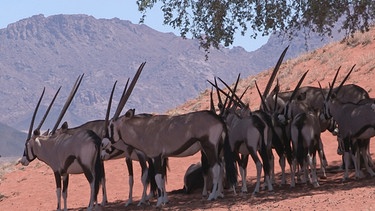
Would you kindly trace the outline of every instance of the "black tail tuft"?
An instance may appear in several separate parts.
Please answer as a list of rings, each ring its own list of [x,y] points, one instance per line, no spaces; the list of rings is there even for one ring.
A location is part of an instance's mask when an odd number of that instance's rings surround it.
[[[225,163],[226,177],[231,187],[233,187],[237,185],[237,175],[238,177],[237,170],[235,164],[234,152],[232,150],[230,146],[229,141],[228,134],[225,135],[224,146],[224,159]]]
[[[148,161],[148,181],[150,185],[150,191],[154,194],[152,195],[157,195],[157,185],[155,179],[155,174],[156,174],[154,166],[152,159],[149,158]]]
[[[104,163],[100,156],[100,152],[99,149],[101,148],[98,148],[98,149],[95,166],[95,182],[94,186],[95,192],[95,201],[97,201],[97,197],[101,184],[102,180],[105,176]]]

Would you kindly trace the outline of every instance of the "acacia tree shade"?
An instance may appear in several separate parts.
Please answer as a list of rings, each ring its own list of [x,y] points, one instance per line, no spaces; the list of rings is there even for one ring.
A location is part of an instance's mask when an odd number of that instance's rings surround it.
[[[160,2],[162,10],[164,14],[164,24],[169,25],[180,30],[181,37],[186,37],[187,34],[193,38],[199,40],[201,47],[208,51],[210,47],[219,48],[220,44],[228,46],[233,43],[235,33],[240,32],[243,36],[247,35],[251,38],[255,38],[260,34],[264,36],[273,33],[287,33],[291,39],[295,31],[305,28],[320,35],[326,35],[331,36],[333,27],[341,24],[339,31],[344,30],[347,36],[352,35],[357,31],[365,32],[369,30],[371,23],[375,16],[375,1],[371,0],[317,0],[317,1],[305,0],[223,0],[137,0],[138,10],[143,14],[140,21],[141,23],[145,20],[147,12]]]

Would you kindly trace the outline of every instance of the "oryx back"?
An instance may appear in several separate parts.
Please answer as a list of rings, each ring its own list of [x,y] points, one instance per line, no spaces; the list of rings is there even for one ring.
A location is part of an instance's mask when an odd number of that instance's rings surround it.
[[[135,115],[129,118],[125,115],[119,118],[119,120],[113,123],[113,130],[117,130],[122,140],[126,143],[144,152],[147,156],[152,157],[158,156],[161,153],[166,156],[171,156],[180,154],[192,146],[194,143],[199,142],[203,145],[212,145],[217,146],[223,142],[222,136],[225,131],[224,123],[215,115],[208,111],[199,111],[182,115],[174,116],[163,115],[143,116],[139,116]]]

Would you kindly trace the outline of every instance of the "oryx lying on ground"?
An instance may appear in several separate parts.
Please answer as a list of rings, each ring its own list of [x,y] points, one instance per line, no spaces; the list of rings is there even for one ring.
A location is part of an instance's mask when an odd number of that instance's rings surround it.
[[[219,154],[221,149],[229,147],[228,143],[224,144],[227,140],[227,133],[225,124],[217,115],[207,111],[201,111],[175,116],[162,115],[142,116],[138,116],[134,114],[134,109],[128,110],[124,116],[119,115],[127,100],[142,70],[144,64],[142,64],[138,70],[129,88],[121,99],[115,114],[108,124],[106,136],[102,141],[103,150],[108,149],[113,144],[119,141],[122,141],[131,146],[145,153],[147,157],[153,158],[156,172],[155,178],[158,188],[158,195],[157,206],[160,206],[168,200],[165,194],[165,186],[164,173],[161,167],[164,158],[183,155],[188,156],[184,152],[193,146],[200,146],[194,153],[201,151],[211,169],[213,177],[213,187],[208,199],[211,200],[218,198],[218,187],[221,179],[220,175],[221,169]],[[224,164],[228,169],[232,166],[234,168],[233,162],[229,161]],[[225,159],[231,159],[231,154],[224,153]],[[236,174],[233,170],[226,170],[227,174]]]
[[[358,141],[369,139],[375,135],[375,120],[374,101],[370,100],[365,100],[365,102],[349,103],[342,102],[337,96],[341,91],[342,85],[348,77],[341,83],[336,92],[333,89],[336,78],[339,71],[337,71],[336,75],[330,87],[324,102],[324,113],[326,118],[332,118],[338,123],[338,137],[342,139],[344,143],[344,155],[345,167],[344,180],[348,179],[348,168],[350,160],[350,151],[355,154],[355,158],[354,164],[356,177],[362,177],[360,170],[360,160],[358,146]],[[365,165],[369,173],[373,176],[375,175],[373,171],[368,165],[368,159],[364,158]],[[367,152],[363,153],[367,155]]]
[[[33,135],[31,135],[36,114],[43,96],[42,94],[35,109],[31,122],[28,136],[26,142],[23,156],[20,162],[24,165],[27,165],[36,158],[44,162],[52,168],[56,181],[57,209],[61,210],[61,176],[63,180],[62,194],[64,201],[64,210],[67,210],[67,191],[69,178],[69,174],[84,174],[90,185],[90,199],[88,209],[91,210],[97,201],[97,195],[102,177],[104,172],[103,162],[100,158],[100,147],[101,139],[92,130],[83,130],[73,135],[63,134],[56,133],[55,126],[50,135],[40,135],[40,129],[48,113],[49,109],[47,111],[38,127],[34,131]],[[81,82],[83,75],[76,83],[72,90],[70,95],[64,107],[68,107]],[[62,112],[56,124],[57,125],[63,115],[64,112]],[[54,100],[53,100],[48,108],[50,108]]]

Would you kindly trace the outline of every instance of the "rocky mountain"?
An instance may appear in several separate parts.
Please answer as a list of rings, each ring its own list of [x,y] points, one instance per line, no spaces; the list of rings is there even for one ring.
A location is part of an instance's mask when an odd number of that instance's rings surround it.
[[[44,125],[50,128],[54,123],[78,75],[85,74],[83,81],[64,119],[69,122],[70,126],[75,126],[91,120],[104,118],[110,91],[113,84],[117,79],[118,83],[113,105],[116,106],[126,80],[134,75],[135,71],[142,62],[147,62],[142,74],[125,108],[136,108],[138,112],[149,112],[162,113],[183,103],[188,100],[196,97],[210,86],[205,80],[218,76],[229,82],[234,81],[239,72],[244,77],[253,75],[274,65],[279,55],[287,44],[291,46],[286,57],[289,58],[306,51],[305,40],[300,38],[290,41],[277,36],[271,36],[268,43],[256,51],[248,52],[240,47],[215,49],[211,49],[206,61],[204,50],[200,49],[198,40],[184,39],[171,33],[163,33],[156,31],[145,25],[134,24],[125,20],[115,19],[99,19],[86,15],[57,15],[46,17],[42,15],[37,15],[8,25],[8,27],[0,30],[0,105],[0,121],[18,130],[27,130],[33,110],[43,88],[46,87],[45,98],[42,102],[37,121],[48,105],[56,90],[62,85],[62,89]],[[312,36],[308,42],[310,51],[332,40]]]

